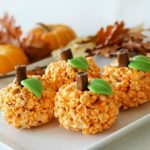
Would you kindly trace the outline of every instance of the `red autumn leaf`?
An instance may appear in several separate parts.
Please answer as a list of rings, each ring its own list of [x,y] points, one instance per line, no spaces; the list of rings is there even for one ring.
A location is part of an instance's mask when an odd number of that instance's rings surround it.
[[[102,45],[102,46],[114,44],[115,42],[115,44],[121,42],[119,41],[123,40],[123,37],[128,33],[128,29],[124,27],[124,22],[117,22],[113,25],[110,25],[106,27],[106,30],[103,28],[100,29],[96,35],[95,37],[94,35],[93,41],[98,45]]]
[[[0,19],[0,44],[12,44],[18,47],[22,46],[21,45],[21,43],[20,39],[22,34],[22,30],[21,30],[20,26],[16,26],[15,24],[15,20],[13,16],[9,16],[6,12],[3,17],[3,18]]]

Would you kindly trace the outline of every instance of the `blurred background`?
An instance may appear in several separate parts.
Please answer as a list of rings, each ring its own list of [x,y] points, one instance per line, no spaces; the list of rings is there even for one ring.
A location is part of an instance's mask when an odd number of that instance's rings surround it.
[[[53,55],[54,50],[68,46],[72,49],[74,55],[85,55],[86,48],[93,48],[99,44],[103,44],[103,50],[89,52],[90,55],[96,55],[94,54],[102,55],[106,57],[111,56],[106,52],[111,51],[115,51],[121,48],[127,48],[131,51],[137,52],[145,55],[148,51],[150,54],[150,42],[145,44],[147,50],[143,49],[142,43],[137,42],[144,42],[144,37],[142,34],[143,26],[139,26],[139,25],[143,24],[145,29],[145,27],[150,27],[150,21],[149,17],[150,11],[149,7],[150,5],[150,0],[10,0],[0,0],[0,33],[1,31],[0,39],[0,43],[5,45],[4,47],[0,47],[0,54],[6,54],[4,56],[8,56],[11,62],[9,63],[11,67],[7,68],[8,61],[2,56],[0,62],[6,65],[0,71],[0,73],[8,72],[14,69],[14,65],[19,64],[29,64],[50,56]],[[82,47],[76,40],[72,45],[68,45],[77,37],[81,37],[94,36],[101,28],[111,24],[112,25],[117,21],[122,21],[126,28],[138,26],[138,29],[134,34],[135,38],[140,36],[140,39],[133,41],[132,45],[126,41],[120,46],[120,42],[116,48],[116,46],[112,47],[105,47],[102,41],[99,41],[99,43],[88,40],[89,44],[85,45],[83,43]],[[24,59],[15,59],[18,61],[14,63],[13,56],[14,55],[19,58],[14,51],[19,52],[15,47],[21,48],[20,50],[22,54],[25,61],[21,61]],[[59,27],[63,24],[72,27],[73,31],[69,28],[63,27]],[[118,33],[123,34],[122,36],[118,35],[118,37],[124,37],[125,40],[125,34],[120,30]],[[101,34],[99,39],[108,40],[103,37],[103,34]],[[55,24],[62,24],[58,26],[52,26]],[[15,25],[13,17],[15,18],[16,23]],[[44,25],[37,25],[39,22]],[[81,44],[84,39],[80,39]],[[51,27],[47,27],[49,23]],[[20,24],[20,28],[16,27]],[[8,15],[5,15],[7,11]],[[117,46],[117,43],[113,44]],[[9,46],[6,44],[12,44]],[[129,41],[134,38],[131,38]],[[130,35],[131,37],[134,35]]]
[[[128,26],[133,26],[139,24],[144,23],[145,26],[150,26],[150,21],[149,17],[150,11],[149,7],[150,5],[150,0],[37,0],[0,0],[0,15],[2,16],[5,11],[9,12],[9,14],[14,15],[17,21],[17,24],[21,25],[24,31],[28,31],[32,27],[38,22],[53,23],[64,23],[70,25],[78,34],[82,36],[91,34],[96,33],[100,26],[109,24],[114,22],[118,20],[124,20]]]

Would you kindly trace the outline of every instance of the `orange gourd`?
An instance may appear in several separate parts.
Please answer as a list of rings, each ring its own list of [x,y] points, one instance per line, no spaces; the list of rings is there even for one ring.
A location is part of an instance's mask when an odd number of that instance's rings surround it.
[[[7,57],[6,57],[2,55],[0,55],[0,73],[5,73],[10,71],[13,70],[13,66]]]
[[[4,73],[14,70],[15,66],[16,65],[23,64],[27,64],[28,62],[27,56],[25,54],[23,50],[12,45],[6,44],[4,45],[0,45],[0,73]]]
[[[39,22],[39,26],[31,30],[28,34],[24,39],[23,42],[24,48],[31,61],[40,59],[50,55],[51,51],[66,46],[69,42],[75,38],[76,38],[76,35],[74,31],[69,27],[65,25],[60,24],[52,25],[47,25],[40,23]]]

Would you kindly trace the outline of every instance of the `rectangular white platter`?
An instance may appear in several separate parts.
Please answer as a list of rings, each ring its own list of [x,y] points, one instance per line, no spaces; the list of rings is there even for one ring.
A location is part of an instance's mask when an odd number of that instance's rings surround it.
[[[8,146],[16,150],[32,150],[36,149],[37,150],[49,149],[60,150],[58,149],[65,150],[73,150],[94,149],[98,149],[114,140],[118,139],[122,136],[126,135],[147,123],[150,122],[150,102],[136,108],[128,110],[129,111],[121,111],[116,122],[115,122],[111,128],[95,135],[84,135],[79,132],[69,131],[59,127],[59,123],[55,119],[53,120],[49,123],[41,127],[25,130],[21,130],[15,129],[8,125],[4,120],[1,114],[0,115],[0,141],[7,145]],[[102,65],[108,64],[112,61],[111,59],[107,59],[100,57],[95,57],[96,63],[100,66],[104,66]],[[14,79],[12,78],[8,78],[4,79],[0,79],[0,89],[4,87]],[[41,65],[47,61],[49,60],[47,59],[39,63],[34,64],[31,68],[34,66]]]

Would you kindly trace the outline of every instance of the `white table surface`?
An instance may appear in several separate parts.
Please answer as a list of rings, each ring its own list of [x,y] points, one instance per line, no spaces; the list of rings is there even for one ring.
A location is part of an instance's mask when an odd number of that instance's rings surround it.
[[[104,150],[150,150],[150,121],[149,124],[148,124],[143,127],[138,129],[137,131],[130,134],[124,137],[123,137],[119,140],[112,143],[108,145],[101,149]]]
[[[123,137],[119,140],[115,141],[112,143],[108,145],[103,148],[99,149],[102,150],[149,150],[150,148],[150,121],[149,124],[145,125],[145,126],[138,129],[137,131],[130,134],[124,137]],[[10,148],[5,146],[4,144],[0,143],[0,150],[11,150]]]

